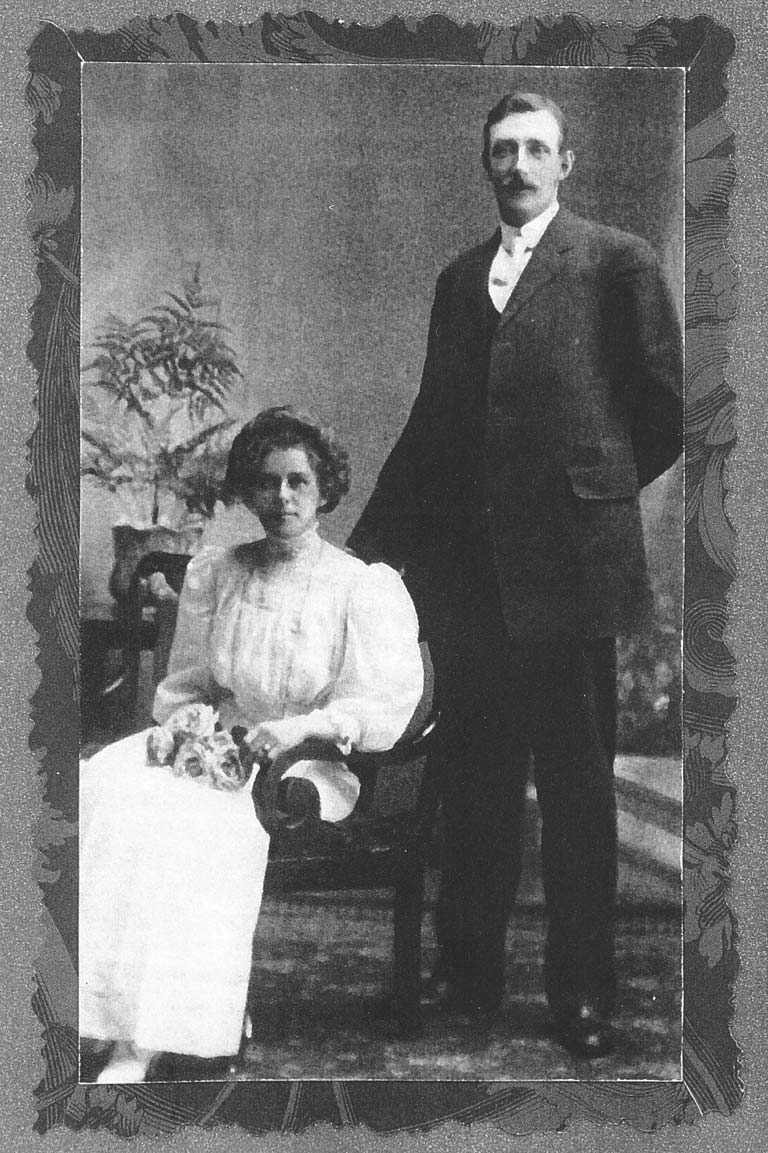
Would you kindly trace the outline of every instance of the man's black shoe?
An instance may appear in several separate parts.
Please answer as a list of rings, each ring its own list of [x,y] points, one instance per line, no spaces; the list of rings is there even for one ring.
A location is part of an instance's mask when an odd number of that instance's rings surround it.
[[[422,983],[420,1001],[423,1008],[438,1010],[447,1009],[453,1004],[459,1003],[461,999],[456,983],[438,976],[433,976]]]
[[[432,978],[424,984],[421,996],[422,1007],[428,1010],[467,1017],[478,1023],[489,1024],[499,1011],[501,998],[486,996],[478,990],[473,990],[464,986],[460,987],[451,981]]]
[[[616,1032],[610,1021],[587,1002],[578,1006],[572,1014],[558,1019],[557,1028],[559,1039],[566,1050],[574,1056],[588,1058],[595,1058],[606,1055],[612,1051],[616,1042]]]

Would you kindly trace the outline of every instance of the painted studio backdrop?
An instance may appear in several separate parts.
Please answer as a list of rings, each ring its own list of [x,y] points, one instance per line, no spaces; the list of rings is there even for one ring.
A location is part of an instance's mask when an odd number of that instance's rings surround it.
[[[270,403],[298,403],[333,425],[349,448],[353,469],[353,491],[323,526],[333,543],[344,543],[417,394],[436,275],[457,252],[488,237],[496,223],[495,204],[481,165],[482,123],[500,94],[515,86],[546,91],[565,108],[576,167],[561,188],[561,201],[578,213],[641,234],[654,245],[680,302],[683,288],[683,74],[675,70],[433,66],[88,64],[83,75],[82,363],[93,360],[95,341],[112,314],[129,324],[180,293],[198,270],[203,294],[224,326],[239,371],[225,408],[234,419],[246,418]],[[645,523],[658,615],[651,635],[622,642],[620,744],[629,751],[672,753],[679,747],[679,628],[682,593],[682,470],[680,465],[643,494]],[[116,494],[86,476],[82,491],[81,581],[83,613],[100,616],[109,611],[108,577],[113,563],[111,526],[120,520],[149,521],[148,500],[129,502],[135,486],[122,484]],[[236,539],[260,530],[247,514],[218,509],[206,539]],[[161,519],[178,520],[180,506],[172,502],[160,508]]]
[[[565,108],[576,164],[561,190],[561,201],[577,213],[638,233],[654,244],[680,302],[683,288],[683,74],[675,70],[428,66],[88,64],[83,76],[83,363],[92,358],[94,341],[110,313],[130,324],[188,283],[196,267],[242,372],[226,403],[231,416],[245,418],[267,404],[298,403],[335,427],[351,451],[353,491],[323,527],[331,540],[341,544],[359,515],[386,454],[397,438],[418,390],[436,275],[455,253],[486,238],[496,225],[495,204],[481,165],[482,124],[501,93],[519,87],[545,91]],[[644,494],[645,523],[658,607],[656,636],[623,644],[621,742],[652,752],[674,751],[679,733],[677,644],[682,588],[682,505],[679,467]],[[104,611],[112,556],[111,525],[138,512],[86,477],[82,494],[82,593],[84,612]],[[215,539],[252,533],[250,518],[217,510]]]
[[[309,408],[335,429],[351,453],[353,491],[320,526],[332,543],[344,544],[405,421],[418,391],[436,276],[458,252],[487,238],[497,225],[495,203],[481,163],[483,121],[501,95],[515,88],[545,92],[564,108],[576,162],[559,199],[576,213],[637,233],[653,243],[683,311],[684,73],[680,70],[377,65],[223,65],[90,63],[83,69],[82,362],[93,362],[106,327],[130,324],[193,291],[204,315],[226,326],[225,338],[237,369],[225,398],[223,414],[240,422],[267,405],[290,403]],[[666,987],[662,1028],[652,1029],[660,1003],[650,1007],[648,1052],[616,1075],[673,1078],[679,1075],[680,729],[680,623],[682,603],[682,469],[680,464],[643,493],[644,522],[657,610],[647,634],[620,640],[619,819],[623,850],[620,889],[625,906],[667,910],[647,938],[666,942],[667,954],[649,957],[647,990]],[[83,618],[98,630],[115,610],[108,582],[114,563],[112,529],[116,523],[182,522],[185,509],[172,482],[159,502],[125,478],[141,471],[126,440],[124,461],[112,460],[112,485],[84,476],[81,506],[81,585]],[[202,539],[220,542],[261,535],[258,523],[242,509],[224,510],[209,493]],[[522,904],[542,908],[533,796]],[[93,426],[93,371],[85,371],[82,427]],[[305,912],[299,922],[330,942],[333,926]],[[279,1045],[257,1076],[283,1075]],[[340,1067],[321,1064],[301,1069],[301,1076],[338,1075]],[[275,912],[274,942],[287,951],[286,922]],[[368,1076],[401,1076],[369,1055]],[[497,1075],[480,1063],[471,1075]]]
[[[560,197],[574,211],[637,232],[653,242],[682,300],[682,80],[675,70],[544,69],[459,67],[124,64],[88,64],[83,81],[83,343],[86,361],[95,332],[110,311],[131,322],[169,290],[178,292],[198,261],[205,287],[220,298],[221,319],[228,325],[244,383],[236,399],[245,414],[283,400],[310,405],[337,428],[351,450],[355,481],[352,493],[326,528],[341,541],[361,509],[382,461],[401,429],[418,388],[436,274],[458,251],[487,237],[496,224],[495,206],[480,163],[484,115],[501,93],[514,86],[543,88],[566,108],[576,163]],[[105,511],[87,488],[83,502],[84,582],[98,594]]]

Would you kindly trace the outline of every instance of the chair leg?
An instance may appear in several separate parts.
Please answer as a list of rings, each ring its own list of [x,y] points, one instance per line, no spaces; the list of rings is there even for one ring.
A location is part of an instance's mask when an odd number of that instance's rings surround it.
[[[246,1059],[248,1047],[253,1037],[253,1024],[250,1009],[250,1001],[245,1010],[239,1046],[237,1054],[230,1059],[228,1069],[230,1076],[234,1076],[246,1067]]]
[[[419,1031],[421,1023],[420,1001],[421,987],[421,927],[423,904],[425,864],[422,855],[417,851],[412,855],[404,856],[395,890],[394,913],[394,1006],[400,1036],[411,1036]]]

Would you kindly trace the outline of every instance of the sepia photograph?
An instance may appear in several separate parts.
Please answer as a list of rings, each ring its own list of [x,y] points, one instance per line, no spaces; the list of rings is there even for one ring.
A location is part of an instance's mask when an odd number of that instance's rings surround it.
[[[82,67],[81,526],[81,738],[79,864],[80,1081],[680,1081],[682,1073],[682,786],[684,70],[395,64],[90,63]]]

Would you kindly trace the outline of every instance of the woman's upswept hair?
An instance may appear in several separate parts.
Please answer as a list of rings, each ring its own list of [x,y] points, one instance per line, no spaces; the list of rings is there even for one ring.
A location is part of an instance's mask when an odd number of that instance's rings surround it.
[[[312,415],[287,405],[267,408],[245,424],[235,437],[229,454],[221,500],[229,504],[249,494],[257,481],[263,461],[271,450],[301,447],[306,451],[316,475],[322,503],[318,511],[331,512],[350,488],[350,469],[347,451],[338,443],[331,430],[320,425]]]

